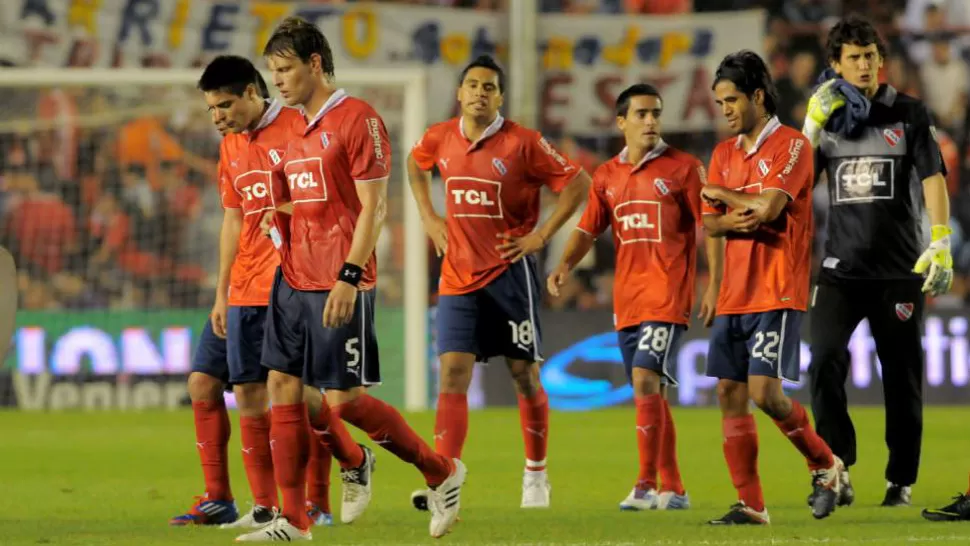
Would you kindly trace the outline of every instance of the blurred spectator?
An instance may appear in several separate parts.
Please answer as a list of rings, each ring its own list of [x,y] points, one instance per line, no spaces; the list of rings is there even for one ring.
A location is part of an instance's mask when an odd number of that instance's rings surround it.
[[[918,98],[922,96],[921,78],[915,65],[902,55],[891,55],[884,63],[885,71],[886,81],[900,92]]]
[[[970,25],[970,4],[965,0],[908,0],[900,21],[900,28],[907,32],[918,35],[951,29],[961,29],[965,31]],[[908,40],[912,43],[910,54],[914,61],[921,62],[930,57],[929,44],[917,45],[918,36],[914,36]],[[964,33],[953,41],[956,48],[955,55],[959,55],[960,51],[970,45],[970,35]]]
[[[782,12],[789,22],[793,24],[817,24],[837,14],[840,7],[840,3],[833,0],[786,0],[783,5]]]
[[[952,56],[951,35],[942,33],[932,37],[932,55],[929,60],[921,64],[920,73],[924,91],[923,98],[930,109],[942,122],[942,126],[957,133],[963,125],[970,86],[970,76],[965,62]]]
[[[788,74],[777,81],[777,88],[779,96],[778,114],[780,119],[784,124],[800,128],[804,120],[806,104],[811,95],[818,74],[817,59],[813,52],[801,51],[794,54],[790,63]]]
[[[941,0],[930,0],[930,2],[921,0],[914,2],[910,2],[911,9],[917,9],[913,7],[920,4],[924,6],[921,20],[912,22],[904,28],[910,33],[903,41],[908,44],[908,54],[910,59],[917,64],[921,64],[930,60],[932,56],[932,44],[928,38],[937,35],[945,30],[945,12],[940,6]]]
[[[625,13],[632,14],[666,14],[689,13],[692,9],[692,0],[623,0],[623,8]]]
[[[8,204],[12,209],[6,219],[5,230],[11,239],[10,247],[18,265],[32,267],[47,274],[54,274],[63,270],[77,248],[75,217],[71,208],[65,204],[59,195],[41,190],[35,171],[27,163],[25,154],[20,161],[9,161],[4,170],[5,183],[10,196]]]

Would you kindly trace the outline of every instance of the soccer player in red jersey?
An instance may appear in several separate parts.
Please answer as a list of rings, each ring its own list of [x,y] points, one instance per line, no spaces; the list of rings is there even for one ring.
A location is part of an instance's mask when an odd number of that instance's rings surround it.
[[[503,102],[504,72],[489,56],[481,56],[463,70],[457,93],[463,115],[432,126],[413,148],[408,163],[411,186],[427,230],[443,261],[436,322],[441,371],[435,430],[436,452],[459,459],[468,429],[467,393],[476,360],[484,361],[496,355],[505,357],[518,391],[521,426],[525,444],[526,458],[521,506],[525,508],[549,507],[550,488],[546,472],[546,452],[548,437],[548,399],[539,381],[540,335],[537,310],[541,300],[541,282],[533,253],[541,249],[580,205],[590,179],[582,169],[558,153],[539,133],[504,119],[498,112]],[[437,165],[446,183],[446,219],[435,212],[430,196],[430,170]],[[554,211],[545,223],[537,228],[542,186],[561,194]],[[418,510],[427,507],[427,491],[416,491],[411,501]]]
[[[206,494],[185,514],[171,519],[173,525],[220,524],[224,527],[258,527],[270,522],[278,502],[269,442],[270,419],[267,406],[266,371],[260,362],[263,327],[272,279],[280,258],[270,241],[260,231],[261,213],[271,205],[267,175],[292,137],[302,130],[304,123],[300,112],[268,99],[268,91],[262,77],[249,60],[236,56],[219,56],[207,66],[199,82],[213,121],[224,137],[220,148],[219,179],[224,215],[220,239],[220,265],[215,304],[201,336],[188,386],[195,416],[197,442],[206,484]],[[230,427],[222,391],[230,384],[239,407],[243,459],[254,500],[253,510],[238,519],[228,478],[227,449]],[[308,509],[316,524],[331,523],[328,492],[331,456],[325,445],[314,438],[314,455],[309,461],[310,486]]]
[[[814,518],[825,518],[835,510],[843,464],[814,430],[803,407],[784,393],[781,381],[800,381],[800,325],[807,308],[813,231],[812,189],[814,170],[811,144],[799,131],[781,124],[776,116],[776,91],[764,61],[754,52],[744,51],[725,57],[715,73],[713,91],[729,127],[738,136],[717,144],[711,159],[708,184],[703,188],[704,210],[703,224],[711,236],[725,239],[724,272],[716,305],[706,375],[718,378],[717,393],[722,415],[724,455],[740,501],[725,515],[709,524],[769,524],[757,468],[758,438],[754,417],[749,412],[750,400],[772,419],[780,430],[806,458],[818,494],[812,508]]]
[[[268,382],[272,411],[273,464],[283,499],[282,516],[263,529],[236,538],[241,541],[310,540],[304,504],[304,468],[309,451],[304,430],[308,418],[340,463],[343,485],[342,522],[349,523],[358,518],[370,503],[374,453],[355,443],[344,424],[344,420],[363,430],[378,444],[420,469],[433,493],[430,532],[435,538],[447,534],[457,517],[466,469],[462,463],[437,454],[411,429],[397,410],[367,393],[366,388],[380,383],[377,337],[374,328],[376,269],[374,250],[386,211],[386,189],[392,158],[387,132],[379,115],[365,102],[334,86],[334,65],[330,45],[317,27],[300,18],[288,18],[274,31],[263,51],[283,100],[303,108],[307,121],[304,131],[289,143],[281,164],[274,171],[270,191],[275,209],[264,214],[264,224],[282,253],[281,266],[276,275],[266,325],[263,364],[270,369]],[[325,399],[318,389],[326,389]]]
[[[705,180],[704,166],[697,158],[668,146],[661,138],[662,98],[652,85],[636,84],[619,93],[615,106],[617,125],[624,137],[626,148],[595,171],[585,212],[570,238],[558,265],[547,280],[548,291],[557,297],[572,268],[589,252],[598,236],[611,227],[616,257],[614,292],[615,326],[628,378],[632,382],[636,412],[636,434],[640,460],[639,475],[630,494],[620,503],[621,510],[686,509],[691,505],[681,479],[676,456],[676,432],[666,394],[667,385],[678,385],[668,366],[668,359],[688,325],[693,304],[697,248],[697,231],[701,221],[701,190]],[[713,317],[718,278],[712,271],[712,281],[707,289],[700,313],[707,325]],[[708,253],[720,251],[720,240],[708,243]],[[712,257],[715,271],[720,264],[719,254]]]

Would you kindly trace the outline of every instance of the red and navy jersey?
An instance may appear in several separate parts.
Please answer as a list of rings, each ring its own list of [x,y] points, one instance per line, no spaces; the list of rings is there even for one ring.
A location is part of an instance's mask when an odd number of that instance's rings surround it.
[[[357,184],[385,182],[388,178],[392,159],[388,134],[382,119],[370,105],[362,100],[348,96],[343,90],[337,90],[309,122],[302,133],[290,141],[282,167],[274,172],[271,194],[276,205],[285,202],[294,203],[292,216],[277,215],[275,221],[284,238],[281,267],[285,280],[294,288],[301,290],[329,291],[337,281],[339,272],[349,253],[361,205],[357,192]],[[365,264],[360,289],[371,289],[377,281],[376,256],[372,253]]]

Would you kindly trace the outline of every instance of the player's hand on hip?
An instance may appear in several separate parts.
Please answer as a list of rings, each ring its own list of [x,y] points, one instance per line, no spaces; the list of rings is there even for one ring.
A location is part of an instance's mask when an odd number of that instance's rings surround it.
[[[524,236],[518,237],[503,233],[498,234],[497,237],[505,241],[497,245],[496,248],[500,253],[502,259],[515,263],[524,257],[534,253],[542,249],[545,245],[545,241],[542,236],[536,232],[532,232]]]
[[[356,287],[348,283],[341,281],[337,281],[327,297],[322,319],[324,328],[338,328],[346,325],[351,322],[353,315],[358,291]]]
[[[210,314],[210,319],[213,331],[216,336],[223,339],[227,338],[227,316],[228,304],[225,296],[217,296]]]
[[[950,237],[951,231],[948,226],[937,225],[932,227],[932,237],[930,245],[921,255],[914,266],[913,272],[918,274],[925,275],[925,281],[922,287],[922,291],[933,296],[938,296],[946,293],[950,290],[953,280],[953,262],[950,245]]]
[[[733,209],[726,216],[726,220],[730,231],[742,233],[751,233],[758,229],[760,222],[750,209]]]
[[[560,297],[560,289],[565,283],[569,275],[569,267],[565,264],[559,264],[553,272],[551,273],[547,279],[547,288],[550,294],[555,297]]]
[[[443,256],[447,250],[448,241],[447,226],[444,218],[435,214],[425,217],[423,221],[426,233],[432,241],[435,247],[436,255],[439,257]]]
[[[702,321],[705,327],[710,327],[712,324],[715,317],[716,307],[716,303],[718,295],[718,288],[713,282],[708,285],[702,298],[698,316]]]
[[[270,230],[273,224],[273,220],[275,216],[275,210],[270,210],[265,212],[260,222],[260,228],[262,232],[265,236],[270,236]]]

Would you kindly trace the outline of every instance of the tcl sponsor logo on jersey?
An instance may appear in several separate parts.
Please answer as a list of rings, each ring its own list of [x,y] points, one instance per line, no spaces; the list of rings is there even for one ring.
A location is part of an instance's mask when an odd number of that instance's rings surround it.
[[[637,200],[629,201],[614,206],[614,214],[618,228],[617,235],[622,245],[637,242],[658,242],[662,240],[661,223],[661,205],[658,201]]]
[[[862,203],[878,200],[890,200],[894,198],[894,164],[891,158],[860,158],[843,160],[836,169],[835,176],[837,183],[836,188],[836,204]]]
[[[452,217],[503,218],[503,210],[501,204],[501,182],[468,177],[453,177],[446,180],[446,189],[447,207]]]
[[[254,170],[239,175],[234,181],[234,186],[247,204],[246,209],[251,209],[250,205],[261,206],[263,201],[267,200],[270,194],[269,189],[269,184],[271,173],[268,171]],[[254,212],[258,212],[258,210],[247,210],[246,214]]]
[[[322,168],[322,160],[317,157],[309,158],[291,161],[286,164],[284,169],[292,199],[294,203],[310,201],[327,201],[327,191]]]

